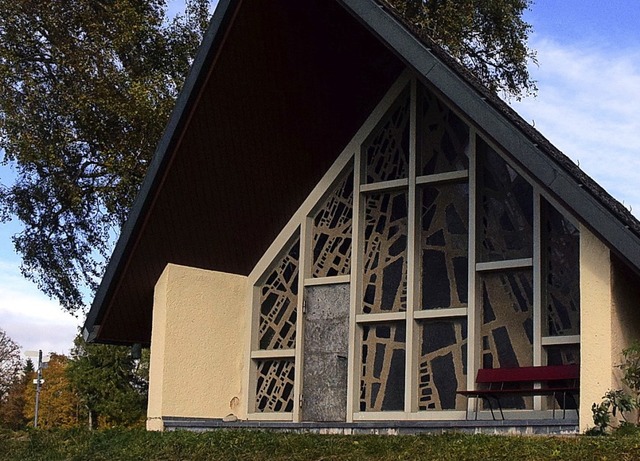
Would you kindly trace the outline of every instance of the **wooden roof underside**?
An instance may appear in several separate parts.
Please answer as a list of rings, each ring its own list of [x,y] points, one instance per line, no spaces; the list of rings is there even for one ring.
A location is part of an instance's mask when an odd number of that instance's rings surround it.
[[[225,31],[224,42],[216,55],[208,57],[210,69],[197,98],[183,112],[183,128],[164,141],[156,155],[164,157],[148,196],[138,198],[139,215],[109,290],[103,288],[102,305],[93,322],[101,326],[96,339],[101,342],[150,344],[153,287],[166,264],[171,263],[246,275],[339,154],[404,67],[380,42],[376,40],[337,3],[324,0],[289,2],[245,0],[230,3],[228,8],[238,10]]]
[[[606,243],[634,271],[640,274],[640,221],[502,101],[484,87],[442,49],[403,20],[385,0],[220,0],[207,35],[108,267],[85,324],[85,336],[100,342],[125,344],[150,343],[153,288],[167,262],[246,275],[332,163],[405,67],[412,69],[424,82],[470,118],[478,129],[508,152],[511,158]]]

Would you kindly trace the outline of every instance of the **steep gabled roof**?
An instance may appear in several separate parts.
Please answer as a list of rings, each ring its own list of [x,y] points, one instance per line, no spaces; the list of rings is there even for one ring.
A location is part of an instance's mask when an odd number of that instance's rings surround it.
[[[221,0],[197,57],[114,252],[85,323],[85,334],[101,342],[149,344],[154,284],[168,262],[247,275],[260,256],[336,158],[380,98],[407,65],[431,87],[458,108],[548,190],[638,272],[640,265],[640,222],[495,95],[484,88],[477,80],[427,37],[422,37],[386,4],[368,0],[308,0],[304,2],[251,0]]]

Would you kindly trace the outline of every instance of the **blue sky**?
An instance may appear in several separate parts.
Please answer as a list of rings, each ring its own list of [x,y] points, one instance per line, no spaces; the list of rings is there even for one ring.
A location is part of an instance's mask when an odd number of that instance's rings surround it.
[[[633,0],[537,0],[524,18],[534,27],[529,46],[537,51],[539,65],[530,69],[533,78],[538,81],[538,97],[510,103],[518,112],[614,196],[628,206],[636,216],[640,215],[640,132],[640,2]],[[65,313],[19,274],[19,257],[14,254],[10,237],[21,228],[17,223],[0,225],[0,326],[26,350],[39,349],[65,353],[69,351],[78,326],[83,321]],[[12,175],[7,167],[0,167],[0,181],[4,182]],[[173,0],[168,3],[173,11],[179,10],[184,1]]]

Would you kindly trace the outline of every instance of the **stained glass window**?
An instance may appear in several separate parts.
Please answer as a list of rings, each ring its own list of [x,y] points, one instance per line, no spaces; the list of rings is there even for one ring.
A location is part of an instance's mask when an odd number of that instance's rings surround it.
[[[546,201],[544,201],[543,216],[544,248],[544,268],[546,292],[544,307],[543,336],[579,335],[580,331],[580,242],[579,230]]]
[[[463,318],[440,320],[426,320],[421,322],[420,333],[420,346],[418,388],[418,410],[463,410],[466,406],[466,398],[456,394],[457,390],[466,389],[467,359],[467,318]]]
[[[406,178],[408,174],[409,164],[410,102],[409,91],[405,90],[364,144],[363,153],[366,160],[366,170],[365,179],[366,183],[372,183],[397,179]]]
[[[468,218],[469,198],[468,185],[451,183],[435,186],[424,186],[420,189],[422,193],[420,246],[421,250],[420,264],[421,294],[421,309],[432,309],[466,307],[468,300]]]
[[[299,257],[299,241],[296,241],[284,255],[269,275],[265,283],[261,288],[259,330],[259,348],[264,350],[275,349],[289,349],[294,347],[295,343],[297,308]]]
[[[395,323],[366,325],[362,325],[362,346],[361,355],[362,359],[360,409],[362,411],[404,411],[406,326],[404,322],[393,322]]]
[[[400,191],[374,194],[367,195],[366,201],[364,263],[363,284],[364,288],[363,299],[363,313],[399,311],[406,311],[407,273],[407,193]]]
[[[256,396],[256,411],[261,412],[292,412],[294,403],[294,378],[295,372],[293,360],[259,360],[257,367]]]
[[[532,187],[489,146],[482,139],[478,137],[478,160],[481,165],[481,186],[479,192],[479,222],[477,223],[479,232],[479,261],[495,261],[533,257],[533,194]]]
[[[353,169],[351,169],[344,179],[336,186],[314,218],[313,237],[313,258],[312,277],[326,277],[350,274],[352,233],[353,187]]]
[[[427,175],[468,169],[469,162],[466,150],[469,142],[469,128],[453,111],[430,91],[422,87],[419,93],[418,126],[419,175]]]

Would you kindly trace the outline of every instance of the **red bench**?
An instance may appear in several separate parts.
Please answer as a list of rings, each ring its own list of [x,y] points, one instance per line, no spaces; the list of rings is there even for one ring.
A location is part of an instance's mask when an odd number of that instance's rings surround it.
[[[493,419],[495,419],[492,400],[498,405],[502,419],[504,418],[500,397],[519,396],[552,395],[554,399],[553,417],[555,418],[555,399],[562,394],[563,402],[563,419],[566,415],[566,397],[579,394],[579,365],[552,365],[550,366],[536,366],[511,368],[479,369],[476,379],[476,389],[456,391],[458,394],[471,398],[476,398],[475,413],[475,420],[478,415],[478,399],[483,399],[488,403]]]

